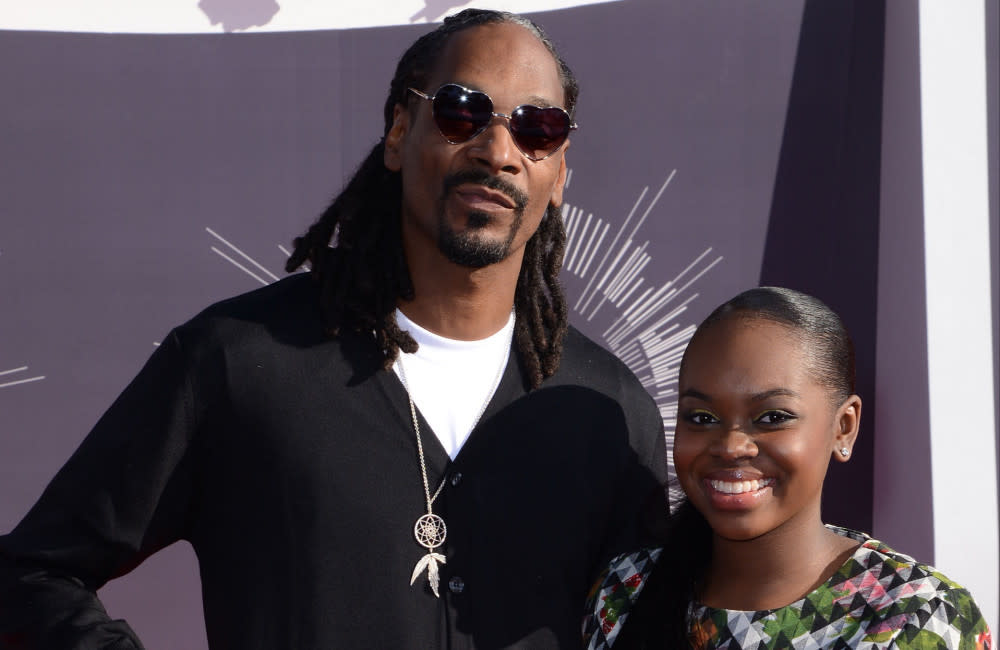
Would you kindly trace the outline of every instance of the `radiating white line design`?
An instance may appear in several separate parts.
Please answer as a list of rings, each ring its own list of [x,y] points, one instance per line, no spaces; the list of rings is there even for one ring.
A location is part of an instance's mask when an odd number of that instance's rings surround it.
[[[568,236],[563,271],[586,283],[572,309],[589,323],[599,318],[609,324],[601,335],[606,346],[629,366],[655,400],[664,423],[668,452],[672,451],[674,426],[677,409],[677,377],[683,352],[695,329],[695,324],[682,322],[681,318],[698,295],[691,291],[692,286],[723,259],[709,246],[674,277],[658,287],[642,274],[652,259],[649,240],[636,240],[637,233],[676,174],[676,169],[668,174],[665,181],[647,205],[642,207],[650,188],[643,188],[624,221],[609,239],[612,224],[575,206],[564,204],[562,211]],[[633,223],[636,214],[642,215]],[[670,474],[674,475],[671,461]]]
[[[262,273],[260,274],[255,272],[242,263],[215,246],[211,246],[211,250],[251,277],[264,285],[270,284],[271,282],[279,280],[279,277],[266,268],[240,249],[207,226],[205,229],[210,235],[223,244]],[[271,279],[266,279],[261,275],[265,276]]]
[[[0,388],[3,388],[28,383],[34,382],[45,379],[45,376],[36,376],[10,381],[6,381],[0,384]],[[0,370],[0,377],[17,373],[23,372],[28,370],[28,366],[23,366],[6,370]]]

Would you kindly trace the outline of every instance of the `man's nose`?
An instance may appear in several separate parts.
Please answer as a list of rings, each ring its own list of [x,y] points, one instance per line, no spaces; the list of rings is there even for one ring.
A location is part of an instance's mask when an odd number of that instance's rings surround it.
[[[525,158],[517,147],[509,130],[507,118],[502,116],[494,116],[490,124],[477,136],[470,143],[469,153],[473,158],[489,168],[492,173],[496,174],[502,171],[513,174],[520,173],[524,166]]]

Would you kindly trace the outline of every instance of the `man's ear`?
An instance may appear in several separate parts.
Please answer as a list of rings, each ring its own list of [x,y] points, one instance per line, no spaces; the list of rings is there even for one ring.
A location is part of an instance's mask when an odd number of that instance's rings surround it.
[[[563,191],[567,175],[567,168],[565,154],[571,142],[568,139],[562,146],[562,150],[559,154],[559,171],[550,199],[549,204],[557,208],[561,208],[563,199]]]
[[[833,442],[832,456],[838,461],[847,462],[850,458],[859,431],[861,412],[861,398],[857,395],[850,395],[841,405],[838,409],[834,423],[836,429]]]
[[[385,137],[384,156],[384,164],[387,169],[391,171],[400,171],[401,167],[401,146],[408,132],[409,122],[409,114],[406,108],[400,104],[396,104],[394,109],[393,118],[393,123]]]

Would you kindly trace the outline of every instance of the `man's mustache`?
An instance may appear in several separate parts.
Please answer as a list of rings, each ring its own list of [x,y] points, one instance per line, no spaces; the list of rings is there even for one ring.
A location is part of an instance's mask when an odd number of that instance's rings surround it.
[[[508,182],[496,176],[491,175],[483,170],[479,169],[467,169],[448,175],[443,181],[443,196],[447,196],[457,186],[465,184],[476,184],[504,194],[514,202],[516,212],[520,213],[524,211],[528,202],[528,195],[519,188]]]

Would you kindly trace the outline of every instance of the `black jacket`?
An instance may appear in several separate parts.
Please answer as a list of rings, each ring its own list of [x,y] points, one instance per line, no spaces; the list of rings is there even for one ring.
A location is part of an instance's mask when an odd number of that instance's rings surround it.
[[[213,649],[402,648],[578,648],[585,593],[608,558],[634,545],[636,512],[666,473],[661,417],[651,398],[621,362],[574,330],[568,334],[560,370],[537,390],[526,392],[516,353],[482,419],[453,462],[422,421],[430,482],[435,485],[447,474],[447,486],[434,505],[448,525],[441,599],[435,598],[422,578],[410,587],[411,572],[425,551],[414,540],[413,523],[425,510],[414,433],[403,388],[394,373],[382,370],[371,340],[351,334],[331,341],[322,334],[316,287],[304,274],[215,305],[172,332],[71,458],[18,527],[0,540],[0,648],[141,648],[127,624],[109,621],[93,592],[164,546],[186,539],[199,559],[209,644]]]

